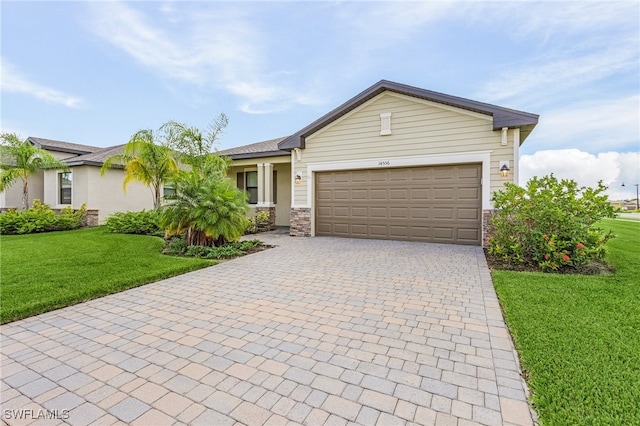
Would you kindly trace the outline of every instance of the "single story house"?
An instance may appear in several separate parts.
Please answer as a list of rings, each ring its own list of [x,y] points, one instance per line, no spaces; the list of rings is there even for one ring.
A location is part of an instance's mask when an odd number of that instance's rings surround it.
[[[402,240],[458,244],[481,245],[488,218],[492,211],[491,194],[508,182],[518,183],[518,162],[520,146],[538,123],[538,115],[382,80],[288,137],[243,146],[219,152],[233,159],[233,166],[229,173],[250,195],[250,203],[257,210],[268,210],[275,225],[289,226],[291,236],[330,236]]]
[[[538,115],[382,80],[306,126],[290,136],[247,145],[218,152],[233,159],[229,174],[248,195],[253,211],[268,211],[272,226],[289,226],[291,236],[332,236],[480,245],[484,239],[487,220],[492,211],[491,194],[508,182],[518,183],[519,148],[537,124]],[[28,138],[34,145],[46,149],[69,165],[70,172],[47,170],[30,178],[30,200],[37,198],[57,209],[68,205],[78,209],[82,204],[98,210],[100,222],[116,211],[136,211],[153,207],[150,189],[139,183],[131,183],[126,194],[122,191],[123,169],[111,169],[102,177],[99,170],[107,156],[122,152],[123,145],[107,148],[101,148],[39,138]],[[19,182],[0,195],[0,207],[20,206],[21,186]]]
[[[98,219],[101,223],[112,213],[124,211],[136,211],[153,208],[153,198],[149,187],[137,182],[130,183],[125,194],[123,190],[123,169],[116,168],[107,170],[101,177],[100,169],[104,161],[111,155],[122,153],[124,145],[104,148],[34,137],[29,137],[28,141],[37,147],[47,150],[56,158],[66,163],[69,167],[69,171],[53,170],[40,171],[31,175],[28,180],[29,194],[29,204],[35,199],[39,199],[53,208],[58,209],[70,206],[76,209],[86,204],[89,209],[98,210]],[[0,193],[0,208],[14,208],[22,205],[22,181],[18,180],[6,190]]]

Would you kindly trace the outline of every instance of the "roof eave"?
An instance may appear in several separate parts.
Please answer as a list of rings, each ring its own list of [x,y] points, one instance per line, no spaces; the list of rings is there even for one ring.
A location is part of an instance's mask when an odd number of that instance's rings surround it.
[[[250,153],[246,153],[226,155],[221,156],[227,157],[233,160],[247,159],[267,157],[288,156],[291,154],[287,151],[281,150],[274,151],[256,152]]]
[[[81,155],[93,153],[93,151],[73,149],[74,148],[63,148],[58,146],[54,146],[41,143],[37,141],[31,137],[26,138],[35,146],[39,148],[59,152]]]

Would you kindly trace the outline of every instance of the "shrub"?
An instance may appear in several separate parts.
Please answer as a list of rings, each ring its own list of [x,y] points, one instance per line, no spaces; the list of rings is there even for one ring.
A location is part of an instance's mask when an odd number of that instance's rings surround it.
[[[248,218],[248,222],[247,226],[245,230],[245,234],[254,234],[258,232],[259,225],[264,225],[269,221],[270,215],[268,211],[263,210],[256,213],[256,215]]]
[[[163,250],[163,254],[178,256],[181,256],[185,254],[187,249],[187,246],[183,236],[176,236],[166,241],[165,247]]]
[[[135,212],[114,213],[108,217],[105,223],[106,227],[112,232],[116,233],[149,235],[162,236],[163,234],[160,225],[160,216],[157,210],[143,210]]]
[[[230,243],[218,247],[212,246],[202,246],[194,245],[188,246],[185,241],[184,236],[176,237],[169,240],[163,252],[164,254],[203,258],[210,259],[225,259],[237,257],[243,255],[262,244],[259,240],[242,241]]]
[[[597,222],[603,218],[615,216],[614,210],[603,193],[607,188],[599,181],[597,188],[580,187],[572,180],[560,180],[551,175],[540,178],[535,177],[528,182],[525,188],[509,183],[505,184],[505,189],[494,193],[492,200],[497,211],[490,219],[490,237],[487,238],[488,252],[496,258],[512,266],[536,267],[546,271],[580,267],[594,260],[602,260],[605,254],[604,245],[611,235],[596,226]]]
[[[65,208],[58,214],[47,205],[36,199],[33,202],[32,207],[24,211],[10,210],[0,215],[0,233],[5,235],[16,234],[23,234],[76,229],[82,226],[82,223],[87,211],[85,204],[75,212],[71,206]]]

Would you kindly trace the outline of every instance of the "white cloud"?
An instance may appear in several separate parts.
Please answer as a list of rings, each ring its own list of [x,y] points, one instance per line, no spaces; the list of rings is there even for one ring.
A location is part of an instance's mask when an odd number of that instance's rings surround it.
[[[583,103],[570,104],[563,108],[541,112],[540,122],[532,135],[532,140],[528,142],[527,148],[532,147],[538,149],[549,149],[561,146],[568,147],[572,145],[590,151],[616,150],[621,151],[636,148],[640,150],[638,143],[640,136],[640,96],[635,95],[622,98],[600,99],[593,99]]]
[[[633,184],[640,183],[640,152],[607,152],[594,154],[576,149],[538,151],[532,155],[522,155],[519,162],[520,170],[520,181],[523,185],[534,176],[541,177],[553,173],[558,179],[572,179],[582,186],[595,187],[598,181],[602,180],[603,184],[609,187],[607,193],[610,199],[624,199],[635,198],[635,188]],[[626,187],[621,186],[624,181]]]
[[[82,98],[67,94],[58,90],[44,86],[30,80],[24,75],[14,66],[2,58],[0,66],[1,66],[0,73],[2,77],[0,80],[0,86],[2,91],[7,92],[25,94],[49,103],[60,104],[69,108],[81,108],[83,104]]]
[[[246,113],[257,113],[277,111],[289,108],[294,104],[303,105],[320,102],[321,98],[312,91],[303,93],[291,83],[277,77],[287,70],[264,72],[268,65],[268,35],[260,32],[250,22],[247,9],[216,3],[216,9],[201,9],[198,3],[192,3],[193,8],[189,9],[186,3],[181,3],[179,9],[166,2],[160,9],[160,19],[155,20],[125,4],[117,2],[93,3],[94,14],[90,27],[94,32],[132,57],[140,63],[169,79],[175,79],[207,88],[222,88],[239,98],[239,108]]]
[[[637,41],[633,43],[629,42],[584,54],[573,52],[555,52],[540,56],[515,66],[511,64],[504,66],[497,76],[479,92],[478,97],[493,102],[516,101],[520,104],[544,104],[549,99],[557,99],[558,94],[567,93],[571,90],[617,74],[623,71],[637,71],[638,55]]]

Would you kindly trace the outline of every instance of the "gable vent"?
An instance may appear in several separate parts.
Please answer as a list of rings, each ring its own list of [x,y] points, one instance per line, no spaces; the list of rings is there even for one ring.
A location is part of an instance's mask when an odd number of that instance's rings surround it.
[[[380,131],[380,135],[389,135],[392,133],[391,130],[391,113],[381,113],[380,116],[381,123]]]

